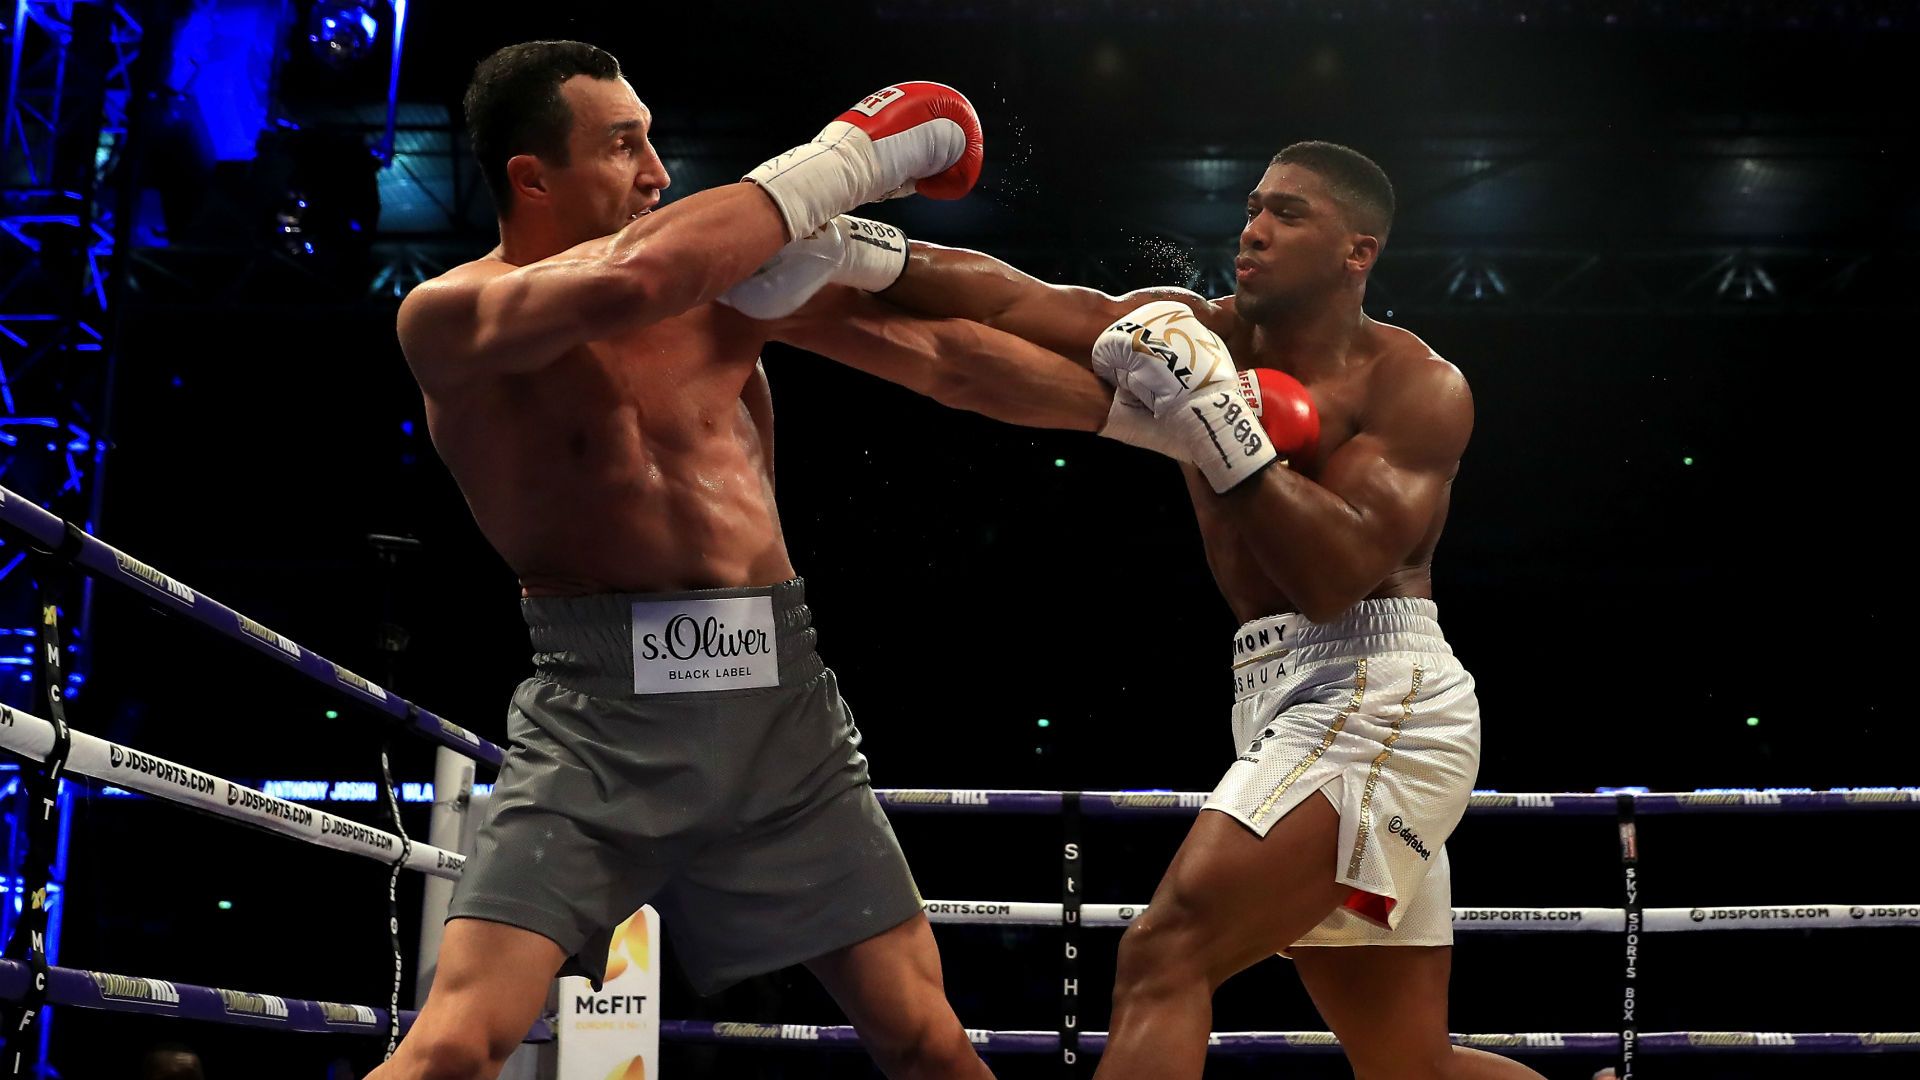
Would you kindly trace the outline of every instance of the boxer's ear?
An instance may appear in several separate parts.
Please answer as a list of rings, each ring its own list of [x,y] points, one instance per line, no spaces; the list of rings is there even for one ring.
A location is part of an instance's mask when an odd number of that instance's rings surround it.
[[[1368,273],[1377,260],[1382,246],[1378,237],[1360,233],[1351,235],[1349,249],[1345,261],[1350,270],[1363,274]]]
[[[536,155],[520,154],[509,158],[506,164],[506,172],[510,187],[519,197],[531,202],[546,202],[550,195],[546,183],[545,166]]]

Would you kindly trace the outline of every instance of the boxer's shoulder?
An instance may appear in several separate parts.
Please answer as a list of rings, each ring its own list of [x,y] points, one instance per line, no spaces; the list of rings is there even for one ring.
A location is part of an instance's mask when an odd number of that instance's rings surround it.
[[[493,260],[497,270],[487,265],[491,260],[482,259],[454,267],[410,289],[400,304],[396,319],[397,334],[406,360],[418,376],[428,379],[447,363],[457,359],[458,347],[477,317],[477,293],[485,282],[511,269]]]
[[[1367,341],[1377,350],[1367,368],[1362,427],[1379,435],[1409,437],[1436,450],[1440,456],[1458,457],[1473,426],[1473,401],[1464,374],[1415,335],[1405,330],[1368,320]]]
[[[408,300],[417,295],[433,296],[478,287],[489,281],[520,268],[494,255],[488,255],[452,267],[432,278],[427,279],[408,293]]]
[[[1368,319],[1365,328],[1367,350],[1375,357],[1367,369],[1370,396],[1385,395],[1396,396],[1411,392],[1422,395],[1441,394],[1466,394],[1466,378],[1459,368],[1443,357],[1426,342],[1410,331]]]
[[[512,271],[516,267],[496,258],[484,257],[451,268],[411,289],[402,300],[397,315],[403,343],[411,331],[426,329],[428,324],[437,329],[447,321],[460,319],[463,312],[470,317],[473,313],[477,291],[488,282]]]

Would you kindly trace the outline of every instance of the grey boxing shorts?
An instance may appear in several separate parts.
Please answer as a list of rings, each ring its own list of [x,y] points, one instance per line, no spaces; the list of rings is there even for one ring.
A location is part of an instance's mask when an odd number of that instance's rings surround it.
[[[474,853],[456,886],[448,917],[482,919],[521,927],[551,939],[569,955],[563,973],[603,980],[612,929],[644,904],[652,903],[691,983],[702,994],[863,941],[916,915],[922,904],[895,836],[872,792],[860,737],[831,672],[818,657],[801,580],[766,587],[667,594],[524,598],[536,673],[517,687],[508,715],[509,746]]]

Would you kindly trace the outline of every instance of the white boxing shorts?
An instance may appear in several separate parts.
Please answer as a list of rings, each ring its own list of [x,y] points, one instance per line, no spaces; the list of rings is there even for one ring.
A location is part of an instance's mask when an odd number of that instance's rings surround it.
[[[1334,869],[1336,880],[1356,890],[1350,900],[1295,944],[1301,946],[1386,945],[1444,945],[1452,943],[1450,879],[1444,843],[1466,810],[1480,759],[1480,718],[1472,677],[1457,661],[1440,631],[1434,602],[1416,597],[1364,600],[1333,620],[1317,624],[1298,614],[1262,618],[1241,626],[1234,639],[1234,734],[1241,751],[1204,806],[1228,814],[1261,836],[1300,802],[1321,792],[1339,812],[1340,832]]]

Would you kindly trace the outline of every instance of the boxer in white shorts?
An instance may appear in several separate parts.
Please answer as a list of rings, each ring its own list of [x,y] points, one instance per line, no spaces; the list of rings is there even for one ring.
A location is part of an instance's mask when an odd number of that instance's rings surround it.
[[[1446,1006],[1451,950],[1449,878],[1444,843],[1464,811],[1479,762],[1479,722],[1472,679],[1454,658],[1436,622],[1430,568],[1474,415],[1463,375],[1410,332],[1367,318],[1361,299],[1392,222],[1393,188],[1377,164],[1347,147],[1308,141],[1281,150],[1249,196],[1232,297],[1210,301],[1181,289],[1148,289],[1122,297],[1041,282],[981,253],[912,242],[906,257],[876,275],[862,223],[844,221],[785,252],[756,279],[767,294],[821,280],[860,285],[918,313],[971,318],[1066,355],[1084,355],[1117,390],[1104,434],[1181,460],[1215,580],[1238,619],[1234,761],[1120,949],[1111,1033],[1096,1076],[1174,1080],[1202,1075],[1214,990],[1237,971],[1285,951],[1361,1080],[1539,1079],[1515,1061],[1449,1044]],[[1132,587],[1154,588],[1161,579],[1120,540],[1090,555]],[[1146,645],[1125,658],[1132,672],[1156,659]],[[1185,736],[1185,716],[1166,735]]]
[[[1334,879],[1352,890],[1343,903],[1290,947],[1366,945],[1446,946],[1452,943],[1450,877],[1444,843],[1465,810],[1479,761],[1480,723],[1472,676],[1457,661],[1440,631],[1433,601],[1404,597],[1362,600],[1338,619],[1319,624],[1293,614],[1249,621],[1236,632],[1234,731],[1241,752],[1204,806],[1231,816],[1261,837],[1304,800],[1323,795],[1339,817]]]

